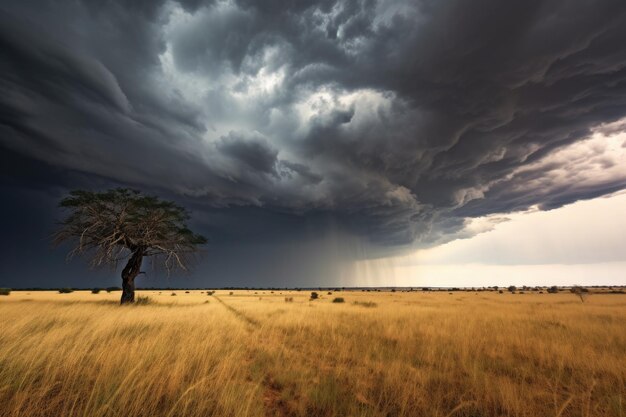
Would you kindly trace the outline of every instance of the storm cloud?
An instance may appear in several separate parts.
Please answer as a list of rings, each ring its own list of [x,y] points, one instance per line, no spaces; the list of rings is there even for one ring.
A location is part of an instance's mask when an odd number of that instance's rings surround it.
[[[16,164],[7,164],[2,176],[20,179],[22,188],[44,183],[63,190],[92,181],[92,185],[118,184],[147,189],[185,201],[193,207],[195,219],[220,242],[246,235],[238,218],[267,212],[276,231],[291,222],[329,225],[378,249],[369,253],[389,253],[409,247],[427,247],[468,235],[467,224],[476,217],[537,208],[550,209],[626,188],[626,173],[615,168],[626,161],[588,142],[591,138],[623,131],[626,106],[626,4],[621,0],[506,1],[398,1],[378,0],[310,1],[81,1],[56,3],[27,0],[0,5],[0,149],[6,155],[37,161],[55,172],[71,172],[74,179],[28,175]]]

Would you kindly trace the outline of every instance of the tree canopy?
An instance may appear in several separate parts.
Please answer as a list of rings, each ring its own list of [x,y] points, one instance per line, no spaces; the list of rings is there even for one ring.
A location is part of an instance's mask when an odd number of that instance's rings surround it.
[[[143,257],[150,256],[155,267],[163,266],[168,272],[177,268],[187,271],[191,258],[198,252],[198,246],[207,243],[206,238],[191,231],[185,223],[190,218],[187,210],[173,202],[160,199],[154,196],[145,195],[138,191],[121,188],[100,192],[76,190],[60,202],[60,207],[69,210],[69,214],[52,238],[56,244],[71,240],[76,244],[67,256],[71,258],[76,255],[88,255],[92,266],[97,267],[106,265],[117,266],[119,262],[129,259],[122,273],[123,282],[131,281],[133,293],[134,289],[133,279],[139,274]]]

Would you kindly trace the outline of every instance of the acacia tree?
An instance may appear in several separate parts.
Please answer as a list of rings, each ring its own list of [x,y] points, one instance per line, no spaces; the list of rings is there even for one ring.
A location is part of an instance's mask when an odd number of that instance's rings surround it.
[[[169,272],[175,268],[187,270],[192,259],[199,250],[198,246],[207,243],[203,236],[194,233],[185,225],[189,217],[188,212],[183,208],[170,201],[165,201],[153,196],[145,195],[138,191],[120,188],[102,192],[95,192],[79,190],[73,191],[59,203],[59,207],[71,211],[53,236],[54,243],[59,244],[69,240],[76,244],[67,256],[84,255],[91,257],[90,263],[92,267],[109,266],[117,267],[120,262],[127,261],[122,271],[122,289],[121,304],[134,303],[135,279],[141,272],[143,257],[151,257],[154,267],[163,267]]]
[[[579,297],[582,303],[583,302],[584,303],[589,293],[588,289],[578,285],[575,285],[571,287],[570,292]]]

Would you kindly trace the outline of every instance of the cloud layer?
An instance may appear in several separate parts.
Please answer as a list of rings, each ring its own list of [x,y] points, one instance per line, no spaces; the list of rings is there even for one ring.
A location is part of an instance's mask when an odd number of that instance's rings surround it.
[[[26,0],[0,6],[0,146],[3,150],[94,178],[178,195],[206,213],[230,211],[232,218],[266,211],[282,216],[332,217],[334,226],[380,247],[429,246],[467,235],[471,218],[532,208],[548,209],[626,188],[623,153],[602,145],[602,137],[624,130],[620,121],[626,114],[626,6],[622,0],[502,1],[493,0],[467,1],[233,1],[102,2],[85,0],[57,4]],[[567,148],[595,135],[599,139],[596,147]],[[5,175],[22,176],[15,166]],[[215,225],[215,218],[198,220]]]

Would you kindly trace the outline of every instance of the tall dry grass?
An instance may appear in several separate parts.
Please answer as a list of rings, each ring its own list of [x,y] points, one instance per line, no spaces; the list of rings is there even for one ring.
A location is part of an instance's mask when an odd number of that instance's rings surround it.
[[[14,292],[0,301],[0,416],[8,416],[492,416],[626,416],[626,295],[594,295],[583,304],[571,294],[423,293],[377,293],[341,292],[310,302],[308,292],[217,291],[215,295],[166,291],[145,293],[155,301],[149,305],[121,307],[116,304],[118,294],[78,292],[67,294]],[[335,295],[345,298],[345,303],[331,303]],[[286,304],[286,296],[295,298]]]

